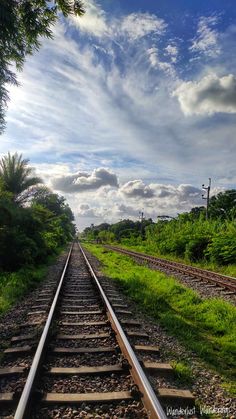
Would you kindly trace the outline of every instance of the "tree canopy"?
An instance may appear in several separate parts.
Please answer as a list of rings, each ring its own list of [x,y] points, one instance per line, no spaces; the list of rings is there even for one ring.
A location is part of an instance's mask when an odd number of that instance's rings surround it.
[[[212,196],[210,199],[209,208],[209,214],[211,218],[231,219],[236,217],[236,191],[235,189],[231,189],[223,192],[218,193],[216,196]]]
[[[32,184],[37,184],[40,179],[35,177],[29,177],[33,170],[28,164],[29,161],[16,153],[13,155],[9,154],[2,158],[0,167],[0,271],[14,271],[27,266],[34,266],[40,263],[45,263],[49,255],[56,253],[59,248],[72,239],[75,234],[75,227],[73,223],[74,217],[72,212],[64,197],[57,195],[44,186],[35,186],[33,193],[27,192]],[[23,205],[22,196],[29,198],[27,205]]]
[[[18,71],[22,69],[27,55],[31,54],[40,47],[40,38],[45,37],[52,38],[52,25],[58,20],[58,12],[60,12],[66,17],[73,14],[80,16],[84,14],[84,8],[81,0],[54,0],[53,2],[48,0],[1,0],[0,9],[0,134],[5,126],[5,114],[7,103],[9,99],[7,85],[12,84],[17,85],[17,80],[15,72],[11,69],[16,68]]]
[[[28,164],[29,160],[21,158],[23,157],[17,153],[11,155],[9,152],[7,155],[2,157],[0,161],[0,177],[2,189],[11,193],[15,201],[22,203],[27,199],[29,195],[29,191],[30,187],[34,186],[42,182],[41,178],[32,175],[33,170]]]

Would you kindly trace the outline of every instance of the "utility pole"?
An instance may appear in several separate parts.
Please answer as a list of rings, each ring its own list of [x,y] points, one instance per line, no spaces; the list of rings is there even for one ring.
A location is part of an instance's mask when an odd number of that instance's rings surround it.
[[[207,187],[206,188],[204,184],[202,184],[202,189],[206,190],[207,194],[206,198],[204,195],[203,193],[202,195],[202,199],[203,199],[207,200],[206,211],[206,220],[208,219],[209,207],[210,194],[211,184],[211,178],[209,178],[209,183]]]
[[[141,234],[142,239],[143,237],[143,227],[144,213],[143,211],[139,211],[139,215],[141,222],[140,226]]]

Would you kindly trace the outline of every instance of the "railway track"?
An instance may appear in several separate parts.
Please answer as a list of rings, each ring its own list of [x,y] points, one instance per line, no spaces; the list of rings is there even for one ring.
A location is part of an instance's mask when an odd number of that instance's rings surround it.
[[[82,248],[75,243],[70,249],[62,274],[57,283],[49,281],[45,287],[38,293],[36,302],[27,314],[27,321],[19,326],[17,334],[11,338],[11,346],[5,349],[0,374],[0,394],[1,418],[29,419],[44,418],[153,418],[166,419],[164,408],[167,404],[175,406],[194,403],[194,398],[188,390],[182,390],[159,388],[154,391],[146,375],[151,374],[167,375],[172,373],[171,365],[158,362],[159,348],[148,344],[149,336],[141,330],[141,325],[132,319],[132,313],[121,303],[116,290],[110,282],[105,280],[100,284]],[[23,368],[25,357],[29,359],[30,368]]]
[[[228,294],[236,294],[236,278],[231,277],[216,273],[206,270],[187,265],[177,262],[171,261],[164,259],[125,249],[114,246],[106,245],[105,248],[133,257],[139,261],[146,262],[158,268],[158,267],[173,273],[179,273],[191,277],[200,281],[205,282],[213,286],[217,286],[224,289],[228,291]]]

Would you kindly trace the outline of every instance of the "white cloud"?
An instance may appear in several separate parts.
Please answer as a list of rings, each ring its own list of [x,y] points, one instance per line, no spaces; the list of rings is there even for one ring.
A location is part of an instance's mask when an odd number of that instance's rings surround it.
[[[72,23],[78,27],[81,31],[89,33],[97,37],[101,37],[109,34],[109,28],[107,22],[106,14],[99,5],[99,4],[94,2],[94,0],[86,0],[86,13],[81,17],[74,17],[74,16],[70,18]]]
[[[175,63],[177,61],[178,51],[178,47],[176,45],[168,44],[166,48],[165,49],[168,55],[170,55],[172,63]]]
[[[177,185],[171,184],[167,185],[156,183],[145,184],[142,179],[141,180],[129,181],[122,185],[117,189],[108,189],[108,187],[102,188],[103,192],[97,191],[93,196],[84,195],[87,202],[81,205],[78,214],[79,217],[94,217],[97,224],[101,222],[108,222],[113,223],[125,218],[138,219],[140,211],[143,211],[146,218],[152,217],[155,220],[158,215],[166,215],[175,216],[178,212],[189,211],[192,207],[203,205],[202,196],[202,190],[189,184],[183,184]]]
[[[189,50],[196,53],[204,54],[211,57],[216,57],[220,52],[220,47],[218,41],[219,37],[219,33],[217,31],[214,27],[217,23],[219,19],[215,16],[210,17],[201,17],[198,24],[197,34],[195,38],[192,40],[192,44]]]
[[[104,221],[115,222],[119,221],[119,219],[126,218],[137,220],[139,216],[139,212],[143,210],[145,218],[151,218],[155,221],[157,216],[164,215],[176,216],[180,212],[188,211],[193,207],[203,205],[202,196],[202,190],[193,186],[188,184],[172,185],[166,185],[154,183],[144,185],[147,190],[151,190],[153,194],[149,199],[141,194],[136,196],[137,199],[133,199],[135,195],[129,194],[125,194],[121,191],[125,185],[121,186],[120,190],[114,192],[112,196],[108,194],[106,197],[106,209],[104,206],[103,201],[100,202],[99,215]],[[133,182],[131,181],[126,183],[128,184]],[[140,183],[144,184],[140,179]]]
[[[157,17],[156,15],[147,13],[132,13],[120,19],[115,18],[113,19],[109,18],[98,3],[95,3],[94,0],[89,0],[86,3],[86,14],[82,17],[71,17],[70,19],[72,24],[76,26],[82,31],[92,35],[98,38],[110,37],[113,40],[118,39],[124,36],[128,39],[133,42],[147,35],[152,34],[160,35],[163,34],[167,26],[164,20]]]
[[[98,216],[96,212],[96,208],[92,208],[87,204],[81,204],[77,213],[78,218],[79,217],[90,218],[98,218]]]
[[[145,198],[149,198],[153,197],[154,193],[152,189],[141,180],[133,180],[135,181],[130,181],[126,183],[120,188],[120,192],[126,196],[136,198],[141,198],[139,197]]]
[[[214,74],[210,74],[203,78],[198,82],[188,81],[190,82],[183,82],[172,94],[178,98],[182,110],[185,115],[202,114],[206,114],[210,115],[218,112],[231,113],[236,113],[236,78],[232,73],[226,76],[220,77]]]
[[[133,13],[126,16],[121,23],[121,31],[128,35],[131,40],[134,41],[147,35],[152,33],[160,35],[164,32],[167,26],[164,20],[159,18],[155,15],[152,15],[148,13]]]
[[[69,193],[81,192],[84,191],[95,190],[105,185],[109,185],[113,187],[118,187],[118,183],[117,176],[111,171],[107,169],[103,168],[99,168],[94,170],[91,174],[84,172],[79,172],[74,174],[61,177],[55,178],[52,182],[53,187],[57,190]]]
[[[152,67],[158,70],[158,69],[161,70],[167,74],[174,76],[175,75],[175,71],[172,64],[174,62],[172,58],[171,61],[172,62],[163,61],[159,58],[158,49],[159,48],[153,47],[147,50],[149,61]]]

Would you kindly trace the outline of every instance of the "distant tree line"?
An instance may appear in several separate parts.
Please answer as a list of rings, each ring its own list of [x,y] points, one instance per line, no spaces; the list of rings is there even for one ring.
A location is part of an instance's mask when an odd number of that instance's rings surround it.
[[[153,223],[152,219],[144,219],[141,221],[134,221],[126,219],[113,224],[103,223],[97,226],[92,225],[84,230],[82,237],[83,237],[89,240],[94,240],[98,242],[112,242],[114,241],[119,242],[123,241],[127,239],[135,242],[137,240],[145,238],[145,228]]]
[[[232,189],[220,193],[210,198],[209,209],[209,219],[206,221],[206,211],[205,207],[195,207],[189,212],[179,214],[173,219],[165,219],[158,218],[158,222],[154,222],[150,219],[136,222],[129,220],[124,220],[114,224],[102,224],[98,226],[92,226],[85,229],[83,235],[86,239],[104,242],[117,242],[129,246],[142,246],[143,250],[149,250],[160,255],[168,255],[185,259],[194,262],[204,261],[216,263],[220,265],[226,265],[232,263],[236,263],[236,190]]]
[[[6,271],[10,272],[15,271],[23,267],[35,265],[46,262],[48,256],[56,253],[59,248],[67,243],[75,235],[74,216],[64,197],[57,195],[44,186],[41,179],[33,175],[33,170],[29,165],[29,161],[16,154],[9,154],[0,159],[0,271]]]

